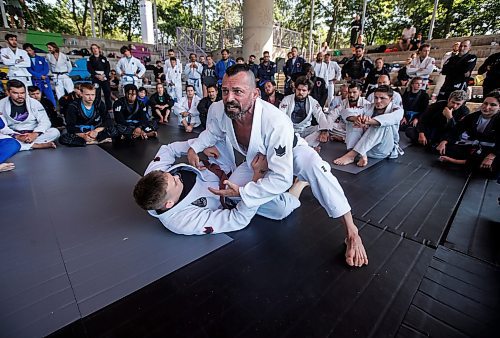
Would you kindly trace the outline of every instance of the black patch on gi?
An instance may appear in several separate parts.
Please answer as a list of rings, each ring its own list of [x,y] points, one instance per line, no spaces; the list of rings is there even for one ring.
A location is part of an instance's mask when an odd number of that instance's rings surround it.
[[[286,151],[286,145],[285,147],[281,146],[277,147],[279,148],[275,148],[276,155],[279,157],[281,157],[285,155]]]
[[[158,157],[155,157],[153,161],[155,162],[160,161],[160,157],[156,156]]]
[[[205,227],[204,233],[206,234],[210,234],[214,232],[214,229],[211,227]]]
[[[202,197],[198,199],[191,203],[191,204],[196,206],[199,207],[206,207],[207,205],[207,199],[204,197]]]
[[[321,167],[326,174],[327,171],[324,165],[322,166]]]

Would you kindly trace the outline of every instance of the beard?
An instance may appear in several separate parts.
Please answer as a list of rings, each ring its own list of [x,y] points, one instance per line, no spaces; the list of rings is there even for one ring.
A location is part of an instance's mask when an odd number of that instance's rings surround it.
[[[224,104],[224,108],[226,116],[233,120],[237,120],[242,118],[248,111],[248,108],[247,110],[243,110],[240,104],[236,101],[229,101],[225,103]]]

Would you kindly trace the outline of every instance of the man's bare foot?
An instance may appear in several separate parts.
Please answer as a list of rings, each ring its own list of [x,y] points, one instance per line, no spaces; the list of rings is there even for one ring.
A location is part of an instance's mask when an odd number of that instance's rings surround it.
[[[191,133],[193,129],[193,126],[191,125],[189,125],[185,127],[185,131],[188,133]]]
[[[331,135],[330,138],[331,141],[339,142],[343,142],[346,140],[343,137],[335,135]]]
[[[462,164],[465,164],[466,162],[466,160],[460,160],[456,159],[446,156],[441,156],[437,159],[440,161],[444,163]]]
[[[98,144],[108,143],[112,143],[112,139],[110,138],[106,138],[98,142]]]
[[[357,153],[352,150],[350,151],[341,157],[334,160],[333,163],[337,165],[347,165],[353,163],[357,155]]]
[[[32,146],[33,149],[38,149],[57,148],[56,144],[53,142],[48,142],[44,143],[34,143]]]
[[[98,141],[96,140],[92,140],[90,141],[86,141],[86,144],[89,145],[93,145],[98,144]]]
[[[357,166],[362,167],[364,167],[368,164],[368,160],[367,156],[360,156],[362,157],[358,160],[357,165]]]
[[[288,192],[297,198],[299,198],[302,192],[305,187],[309,186],[309,183],[305,181],[300,181],[297,178],[291,187]]]
[[[157,133],[156,131],[153,131],[146,133],[146,135],[148,138],[152,138],[157,137]]]
[[[364,265],[368,265],[368,260],[367,255],[360,236],[358,234],[353,236],[345,239],[345,243],[347,247],[345,254],[346,262],[349,266],[353,266],[360,267]]]
[[[15,170],[15,165],[14,163],[6,162],[0,164],[0,172],[4,172],[13,170],[14,168]]]

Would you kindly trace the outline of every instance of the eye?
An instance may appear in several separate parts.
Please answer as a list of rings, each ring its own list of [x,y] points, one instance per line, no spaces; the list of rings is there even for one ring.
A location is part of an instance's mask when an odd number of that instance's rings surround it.
[[[238,89],[237,89],[233,91],[235,92],[234,93],[238,95],[242,94],[242,91]]]
[[[222,89],[223,96],[224,95],[228,95],[229,91],[230,90],[224,89]]]

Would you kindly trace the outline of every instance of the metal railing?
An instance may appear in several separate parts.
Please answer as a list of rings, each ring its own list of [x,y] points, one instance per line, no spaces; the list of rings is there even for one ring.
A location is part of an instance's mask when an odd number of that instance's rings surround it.
[[[177,48],[184,58],[189,58],[189,53],[194,53],[198,55],[206,55],[205,50],[201,47],[203,44],[203,34],[198,30],[180,27],[177,27],[176,30],[177,44]]]
[[[273,28],[273,45],[278,47],[285,48],[289,49],[294,46],[300,47],[302,43],[302,35],[300,32],[287,29],[283,28],[276,24]]]

